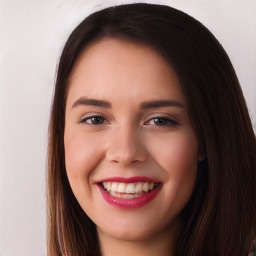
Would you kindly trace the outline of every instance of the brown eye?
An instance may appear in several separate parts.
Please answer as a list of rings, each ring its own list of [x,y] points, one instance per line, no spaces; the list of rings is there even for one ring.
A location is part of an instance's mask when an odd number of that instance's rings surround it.
[[[154,118],[153,120],[155,125],[166,125],[170,122],[168,122],[169,120],[165,118],[160,118],[162,117],[158,118]]]
[[[151,119],[145,124],[148,125],[163,126],[173,126],[178,124],[177,122],[169,118],[163,117],[155,117]]]
[[[104,117],[100,116],[91,116],[89,117],[83,118],[80,122],[80,123],[84,123],[94,125],[100,125],[104,123],[106,121]]]

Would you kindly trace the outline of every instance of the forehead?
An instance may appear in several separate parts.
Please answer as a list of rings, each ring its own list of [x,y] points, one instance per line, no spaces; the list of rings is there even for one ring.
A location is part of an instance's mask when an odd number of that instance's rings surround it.
[[[91,44],[83,51],[72,71],[70,78],[68,98],[74,98],[83,96],[95,98],[102,98],[106,97],[119,96],[123,98],[145,97],[149,100],[154,100],[154,98],[174,98],[185,101],[180,89],[177,77],[173,69],[165,59],[155,50],[148,46],[117,39],[106,38]]]

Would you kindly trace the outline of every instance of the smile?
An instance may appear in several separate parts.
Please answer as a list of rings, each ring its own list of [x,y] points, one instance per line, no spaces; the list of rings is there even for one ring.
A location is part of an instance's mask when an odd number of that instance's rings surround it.
[[[157,195],[161,188],[160,182],[154,181],[146,177],[138,177],[124,178],[114,177],[116,178],[111,178],[98,183],[97,184],[102,196],[105,200],[107,202],[112,205],[122,208],[137,208],[142,206],[148,203]]]
[[[110,181],[106,182],[103,182],[102,184],[103,188],[113,196],[123,198],[135,198],[140,196],[147,192],[152,190],[159,185],[157,184],[159,183],[147,182],[125,183],[111,182]]]

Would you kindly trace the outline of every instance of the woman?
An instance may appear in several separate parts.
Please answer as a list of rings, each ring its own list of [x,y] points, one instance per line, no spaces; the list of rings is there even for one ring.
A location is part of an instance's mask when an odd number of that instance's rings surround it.
[[[89,16],[72,32],[64,48],[60,59],[51,116],[48,161],[48,255],[55,255],[180,255],[248,255],[256,224],[256,185],[256,147],[254,134],[240,86],[228,56],[213,35],[200,23],[182,12],[166,6],[143,4],[131,4],[104,9]]]

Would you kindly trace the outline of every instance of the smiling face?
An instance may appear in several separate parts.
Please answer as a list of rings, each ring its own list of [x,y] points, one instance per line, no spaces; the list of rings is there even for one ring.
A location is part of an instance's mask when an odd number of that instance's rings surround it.
[[[179,226],[179,215],[191,196],[195,182],[198,162],[200,159],[197,140],[187,115],[185,99],[180,89],[176,75],[170,66],[156,51],[149,47],[115,39],[104,39],[87,47],[79,59],[71,75],[66,107],[64,142],[65,152],[66,169],[69,181],[74,194],[83,209],[96,225],[100,238],[106,236],[130,240],[140,240],[147,239],[164,234],[173,234]]]

